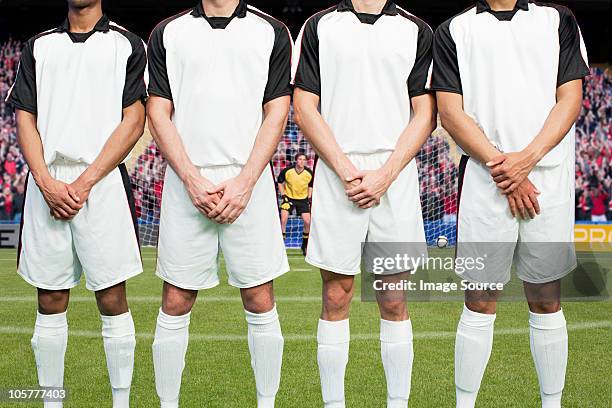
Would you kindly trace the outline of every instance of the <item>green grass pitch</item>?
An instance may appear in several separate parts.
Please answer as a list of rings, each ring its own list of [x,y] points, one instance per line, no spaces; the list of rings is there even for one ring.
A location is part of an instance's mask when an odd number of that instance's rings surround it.
[[[182,384],[181,407],[256,407],[256,398],[246,339],[246,325],[238,291],[227,285],[225,275],[219,288],[201,292],[192,314],[190,331],[191,337]],[[292,271],[274,282],[285,341],[282,379],[277,401],[277,407],[322,407],[316,358],[316,327],[319,314],[321,285],[318,271],[305,263],[299,252],[290,250],[290,260]],[[570,351],[563,405],[567,407],[612,407],[612,302],[567,302],[563,306],[569,326]],[[454,407],[453,362],[454,332],[462,307],[461,302],[423,302],[409,304],[415,335],[415,355],[410,407]],[[529,347],[527,305],[523,302],[504,302],[499,304],[493,353],[482,384],[477,407],[538,407],[539,391]],[[68,316],[70,333],[66,357],[65,386],[70,394],[65,408],[111,407],[111,397],[100,334],[100,321],[93,294],[87,291],[83,283],[72,291]],[[0,255],[1,290],[0,295],[0,389],[35,387],[37,383],[34,359],[29,345],[36,312],[35,290],[15,274],[15,250],[1,250]],[[355,299],[351,307],[351,335],[350,358],[346,375],[347,408],[384,407],[386,391],[378,341],[379,321],[377,305]],[[137,330],[136,360],[131,397],[132,407],[158,407],[154,384],[151,348],[162,283],[154,274],[155,254],[154,249],[143,249],[145,272],[128,282],[128,295]],[[0,402],[1,407],[31,407],[37,404]]]

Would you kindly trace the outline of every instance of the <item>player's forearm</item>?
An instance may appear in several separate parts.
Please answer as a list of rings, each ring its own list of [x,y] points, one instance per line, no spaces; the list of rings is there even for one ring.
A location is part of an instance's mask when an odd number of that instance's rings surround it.
[[[245,178],[250,185],[253,187],[261,175],[265,167],[269,165],[270,161],[275,153],[287,123],[289,111],[290,97],[286,96],[272,100],[264,106],[264,119],[257,135],[252,149],[248,159],[240,173],[240,176]]]
[[[414,113],[413,117],[402,133],[397,142],[395,149],[388,159],[383,167],[387,170],[391,179],[395,180],[404,168],[412,161],[427,139],[436,127],[436,116],[435,101],[432,95],[424,95],[417,97],[420,100],[414,104]]]
[[[171,110],[158,106],[154,99],[158,97],[150,97],[147,107],[147,111],[148,125],[154,140],[162,153],[165,159],[184,184],[188,183],[193,177],[197,177],[199,174],[198,168],[194,165],[186,152],[183,142],[174,124],[171,119]]]
[[[335,173],[339,176],[341,180],[345,180],[357,171],[355,167],[343,151],[337,142],[330,127],[325,121],[319,112],[316,105],[304,99],[300,96],[300,92],[306,92],[297,90],[294,96],[294,118],[306,138],[317,153]]]
[[[442,125],[448,132],[459,146],[471,157],[483,164],[488,162],[501,153],[488,139],[472,118],[467,115],[461,108],[455,107],[442,107],[439,103],[438,107]]]
[[[121,163],[127,156],[142,135],[144,130],[145,116],[145,111],[144,107],[140,101],[123,110],[123,119],[111,135],[96,158],[87,168],[80,177],[88,187],[92,187],[101,180]]]
[[[548,116],[541,130],[529,145],[524,150],[528,155],[532,157],[535,163],[539,162],[543,157],[562,141],[578,118],[581,110],[582,96],[582,80],[577,80],[563,85],[559,90],[557,94],[558,100]]]
[[[16,116],[17,120],[17,138],[19,146],[28,166],[29,170],[38,186],[44,184],[51,176],[45,161],[42,141],[39,133],[37,129],[36,116],[29,112],[21,110],[17,110]]]
[[[285,191],[284,184],[282,183],[278,183],[278,186],[279,192],[281,196],[285,195]]]

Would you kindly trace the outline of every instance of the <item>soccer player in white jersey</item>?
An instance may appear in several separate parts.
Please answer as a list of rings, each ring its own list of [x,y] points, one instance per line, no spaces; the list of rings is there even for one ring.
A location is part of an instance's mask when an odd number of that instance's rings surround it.
[[[16,110],[19,143],[30,170],[27,187],[18,258],[18,273],[38,290],[38,311],[32,342],[40,387],[62,387],[68,331],[66,314],[70,289],[78,284],[84,272],[88,289],[94,291],[101,317],[104,346],[115,408],[128,407],[134,360],[135,332],[126,297],[125,280],[142,272],[131,187],[123,161],[143,132],[145,117],[144,100],[146,96],[144,73],[146,62],[145,46],[141,39],[111,21],[102,13],[101,0],[68,0],[68,17],[61,26],[37,35],[27,42],[22,53],[15,83],[6,99]],[[44,407],[61,407],[60,401],[46,401]]]
[[[272,281],[289,270],[278,214],[274,181],[269,163],[278,145],[288,117],[291,90],[290,83],[292,41],[286,26],[242,0],[204,0],[191,9],[163,21],[154,29],[149,42],[149,93],[148,114],[153,135],[169,164],[166,172],[162,203],[158,251],[157,273],[164,281],[162,305],[158,316],[153,351],[156,385],[162,407],[178,407],[181,379],[188,342],[190,314],[199,290],[219,285],[218,270],[219,249],[223,252],[231,285],[240,289],[248,326],[248,342],[260,408],[273,407],[279,385],[284,341],[274,300]]]
[[[574,124],[580,112],[582,96],[582,79],[589,74],[586,53],[578,25],[570,10],[561,6],[524,0],[477,0],[475,5],[442,24],[435,33],[432,89],[436,90],[442,123],[465,153],[461,162],[458,213],[458,256],[484,256],[492,250],[497,251],[482,271],[466,271],[462,278],[474,283],[508,283],[513,257],[528,301],[531,350],[539,380],[542,407],[560,407],[567,361],[568,345],[566,323],[560,303],[560,279],[575,268],[576,262],[573,245],[575,157]],[[457,407],[473,407],[491,351],[498,290],[471,290],[465,292],[465,305],[457,329],[455,351],[455,376]]]
[[[342,0],[336,5],[307,19],[296,42],[294,61],[294,105],[296,121],[321,158],[316,164],[313,191],[311,235],[306,255],[307,262],[321,269],[323,284],[323,305],[318,327],[318,359],[323,400],[327,408],[345,407],[344,378],[349,348],[349,308],[353,292],[355,276],[360,272],[361,242],[425,243],[420,201],[417,167],[414,157],[435,126],[435,102],[428,90],[433,34],[429,26],[391,1]],[[413,356],[412,328],[403,294],[380,290],[377,295],[381,318],[380,325],[381,355],[387,381],[387,407],[406,407],[409,397]],[[408,271],[382,278],[388,281],[405,279]]]

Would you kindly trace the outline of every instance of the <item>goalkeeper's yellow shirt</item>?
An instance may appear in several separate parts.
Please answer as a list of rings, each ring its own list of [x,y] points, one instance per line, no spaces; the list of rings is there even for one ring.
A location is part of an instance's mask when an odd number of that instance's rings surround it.
[[[299,173],[294,167],[286,167],[279,175],[277,182],[280,183],[285,183],[285,195],[291,199],[299,200],[308,198],[308,191],[311,186],[312,188],[313,180],[313,171],[306,167]]]

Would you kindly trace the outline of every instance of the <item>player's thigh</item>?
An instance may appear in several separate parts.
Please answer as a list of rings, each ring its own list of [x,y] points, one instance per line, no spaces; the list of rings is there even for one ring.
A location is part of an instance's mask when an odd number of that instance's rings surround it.
[[[216,286],[219,282],[218,275],[218,224],[202,215],[193,204],[182,182],[172,169],[167,167],[161,209],[158,245],[157,275],[167,282],[182,289],[196,290],[210,288]]]
[[[520,240],[515,257],[518,275],[523,281],[537,284],[550,282],[561,278],[573,270],[576,266],[576,258],[574,244],[574,182],[572,170],[563,164],[550,168],[535,168],[530,175],[530,179],[541,192],[538,198],[541,205],[541,213],[533,219],[520,221]]]
[[[288,210],[281,209],[280,213],[281,219],[284,223],[285,222],[288,220],[290,214]]]
[[[457,257],[455,265],[455,272],[465,280],[475,283],[505,283],[509,282],[513,256],[518,236],[519,227],[518,220],[513,217],[509,209],[507,199],[499,190],[492,179],[488,170],[484,165],[470,159],[461,170],[460,178],[461,190],[458,197],[457,238]]]
[[[352,275],[360,273],[361,251],[361,243],[365,241],[367,232],[369,215],[370,211],[359,208],[347,198],[343,184],[337,175],[322,160],[318,160],[316,167],[313,192],[310,231],[310,237],[306,257],[306,261],[314,266],[336,273]]]
[[[254,188],[249,202],[243,212],[233,224],[225,224],[219,225],[219,243],[224,256],[231,285],[240,288],[247,288],[257,286],[270,281],[288,271],[289,267],[281,231],[280,221],[276,208],[276,194],[270,168],[266,167]],[[223,166],[229,168],[217,169],[225,174],[224,178],[236,177],[241,168],[237,166]]]
[[[81,275],[81,267],[74,251],[73,239],[69,221],[56,220],[50,215],[50,210],[43,196],[31,175],[28,175],[24,211],[22,215],[22,226],[18,257],[18,273],[29,283],[39,288],[50,290],[71,289],[79,283]],[[51,167],[50,171],[53,177],[58,177],[56,168]]]
[[[132,190],[125,169],[116,168],[94,186],[91,191],[87,203],[72,222],[72,230],[76,252],[85,273],[88,289],[96,291],[108,288],[126,280],[142,272],[142,266],[135,215],[130,205]]]

